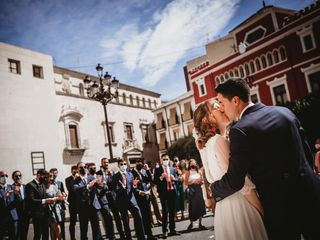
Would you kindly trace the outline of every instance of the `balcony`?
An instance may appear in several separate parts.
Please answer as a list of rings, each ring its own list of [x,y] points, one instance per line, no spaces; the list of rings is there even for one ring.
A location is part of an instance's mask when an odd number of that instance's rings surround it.
[[[156,125],[156,130],[163,129],[161,128],[166,128],[165,123],[165,122],[162,118],[162,120],[157,122]]]

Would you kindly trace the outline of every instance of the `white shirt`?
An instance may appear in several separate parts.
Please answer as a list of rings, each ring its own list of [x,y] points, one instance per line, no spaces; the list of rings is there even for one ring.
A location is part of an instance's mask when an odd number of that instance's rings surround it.
[[[239,118],[240,120],[242,116],[245,111],[249,108],[255,105],[253,104],[255,103],[250,102],[241,112]]]

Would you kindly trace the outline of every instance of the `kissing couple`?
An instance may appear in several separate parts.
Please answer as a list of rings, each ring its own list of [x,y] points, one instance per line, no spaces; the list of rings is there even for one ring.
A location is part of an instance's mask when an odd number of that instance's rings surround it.
[[[301,239],[301,234],[305,240],[320,238],[320,229],[316,220],[320,215],[320,180],[316,175],[313,169],[313,155],[309,146],[302,127],[296,116],[288,108],[277,106],[269,106],[259,103],[254,104],[249,100],[250,90],[246,82],[242,79],[230,79],[216,86],[217,98],[217,103],[213,105],[208,101],[199,105],[194,114],[194,127],[196,143],[199,150],[212,195],[216,203],[214,222],[216,240],[231,239]],[[228,125],[230,121],[235,121],[228,131]]]

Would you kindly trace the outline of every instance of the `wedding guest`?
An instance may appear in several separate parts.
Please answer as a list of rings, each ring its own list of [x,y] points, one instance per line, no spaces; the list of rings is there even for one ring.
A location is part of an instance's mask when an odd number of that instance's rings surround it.
[[[54,184],[54,175],[51,173],[47,173],[44,175],[45,195],[48,198],[53,198],[54,202],[50,204],[48,204],[49,210],[49,223],[51,235],[51,239],[56,240],[60,240],[62,239],[61,222],[64,222],[65,218],[65,214],[62,205],[62,203],[65,199],[65,194],[61,193],[56,184]]]
[[[159,206],[157,199],[157,194],[156,187],[153,181],[152,181],[151,186],[151,191],[150,189],[151,197],[151,202],[154,214],[155,214],[156,218],[156,223],[153,222],[153,217],[151,214],[151,221],[153,225],[157,225],[156,224],[159,226],[163,225],[162,224],[162,217],[160,213]],[[151,163],[149,160],[148,164],[148,168],[149,167],[152,174],[152,180],[154,179],[154,169],[159,167],[158,161],[156,164],[155,168],[152,169],[151,167]]]
[[[71,240],[75,240],[75,227],[77,220],[77,214],[78,216],[77,209],[77,204],[76,195],[73,189],[74,181],[79,175],[77,166],[75,165],[74,164],[71,168],[71,175],[65,179],[65,180],[66,187],[68,191],[68,196],[67,200],[69,204],[68,209],[69,207],[69,213],[70,217],[69,224],[69,228],[70,238]]]
[[[45,177],[49,173],[43,169],[38,169],[35,179],[30,182],[26,185],[26,203],[30,207],[30,211],[34,230],[34,240],[39,240],[41,239],[45,240],[49,239],[49,210],[48,205],[55,202],[55,198],[46,197],[46,189],[44,185],[45,181]]]
[[[15,197],[15,202],[18,215],[18,234],[20,239],[26,239],[27,237],[29,226],[30,216],[30,212],[26,203],[26,197],[25,184],[23,184],[22,177],[22,173],[18,170],[17,170],[12,173],[12,179],[14,183],[12,185],[14,189]]]
[[[18,214],[15,205],[14,193],[15,187],[14,187],[7,183],[8,176],[6,172],[4,171],[0,171],[0,239],[6,239],[7,236],[10,239],[17,239],[18,237]]]
[[[150,197],[150,196],[152,177],[150,170],[147,164],[144,164],[143,159],[138,159],[140,160],[137,160],[135,168],[131,171],[135,179],[138,179],[137,187],[135,192],[134,193],[139,207],[142,215],[142,218],[145,232],[147,236],[147,239],[150,240],[156,239],[153,235],[151,228],[151,223],[149,218],[151,214]]]
[[[121,239],[124,239],[125,237],[124,233],[121,219],[119,210],[115,201],[116,195],[113,189],[113,177],[114,173],[113,172],[109,167],[109,160],[106,158],[102,158],[101,161],[101,168],[96,174],[100,176],[101,176],[102,180],[106,182],[108,189],[106,193],[109,208],[110,208],[114,219],[116,224],[117,229]]]
[[[62,181],[57,180],[58,174],[58,170],[57,168],[53,168],[49,170],[49,174],[50,172],[53,176],[53,184],[56,185],[59,190],[61,194],[66,194],[65,191],[64,186]],[[63,240],[65,240],[65,221],[63,217],[63,221],[59,222],[61,230],[61,235]],[[66,210],[66,207],[63,201],[61,204],[63,212],[64,211]]]
[[[129,224],[128,209],[133,217],[135,230],[138,239],[145,240],[145,233],[140,209],[135,198],[134,193],[137,188],[138,180],[133,178],[133,174],[129,171],[127,171],[127,164],[125,160],[121,159],[118,164],[120,171],[116,173],[113,177],[114,185],[114,189],[116,193],[116,201],[118,206],[120,210],[121,216],[125,231],[126,239],[131,239],[131,233]]]
[[[189,198],[189,213],[190,223],[187,229],[190,230],[193,228],[193,221],[199,220],[199,229],[206,229],[202,224],[202,218],[206,213],[205,204],[203,196],[203,194],[201,186],[203,183],[203,177],[200,171],[199,172],[199,167],[197,163],[193,158],[189,162],[189,167],[187,172],[186,173],[186,178],[185,180],[188,187],[190,189],[191,195]]]
[[[181,219],[179,220],[184,220],[184,212],[185,208],[184,205],[185,201],[184,196],[184,191],[183,187],[184,181],[184,176],[182,170],[180,169],[180,165],[179,158],[177,157],[175,157],[173,167],[175,171],[178,176],[178,181],[176,181],[176,188],[177,192],[175,210],[176,210],[176,214],[175,219],[178,220],[177,214],[180,210],[181,214]]]
[[[154,178],[154,182],[157,186],[157,189],[161,203],[162,207],[162,226],[163,238],[167,238],[168,234],[167,226],[168,224],[168,214],[169,216],[169,222],[170,236],[175,235],[180,235],[180,233],[175,230],[175,219],[174,221],[175,216],[176,192],[176,181],[178,180],[178,176],[173,168],[168,165],[170,160],[168,154],[162,154],[160,162],[162,165],[155,169]]]

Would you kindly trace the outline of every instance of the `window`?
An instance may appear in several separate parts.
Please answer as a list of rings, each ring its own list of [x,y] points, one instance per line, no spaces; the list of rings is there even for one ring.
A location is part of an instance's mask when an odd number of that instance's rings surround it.
[[[271,53],[269,53],[268,52],[267,57],[268,66],[272,66],[273,65],[273,61]]]
[[[136,98],[137,106],[140,106],[140,100],[138,96]]]
[[[31,156],[32,168],[33,175],[36,175],[38,170],[43,169],[45,169],[45,161],[44,152],[31,152]]]
[[[240,66],[239,70],[240,68],[240,77],[244,77],[244,71],[242,66]]]
[[[167,147],[166,134],[164,133],[160,133],[159,137],[160,136],[159,150],[165,150]]]
[[[250,75],[249,67],[248,64],[245,64],[245,72],[246,76]]]
[[[266,60],[265,56],[262,56],[261,58],[262,68],[266,68],[267,66]]]
[[[148,129],[148,125],[144,124],[141,124],[141,130],[143,143],[147,143],[149,142]]]
[[[9,68],[9,72],[17,74],[21,74],[20,61],[15,60],[11,59],[8,59]]]
[[[257,103],[258,102],[258,98],[257,94],[252,94],[251,96],[251,100],[253,103]]]
[[[320,92],[320,63],[314,64],[313,62],[311,65],[305,68],[301,68],[301,70],[304,74],[307,87],[309,93],[314,92]]]
[[[154,108],[157,108],[157,103],[155,99],[154,102]]]
[[[142,99],[143,107],[146,107],[146,103],[145,98]]]
[[[133,140],[133,125],[130,123],[126,123],[124,126],[125,133],[126,139],[131,140]]]
[[[108,127],[109,132],[110,136],[111,143],[114,144],[115,142],[114,128],[114,124],[116,123],[113,122],[109,122]],[[105,145],[109,144],[108,143],[108,133],[106,129],[106,123],[105,121],[103,122],[102,123],[105,135],[105,140],[106,144]]]
[[[81,82],[79,85],[79,92],[80,96],[84,96],[84,86]]]
[[[43,78],[43,68],[41,66],[33,65],[33,76],[39,78]]]
[[[148,104],[149,108],[152,108],[151,103],[151,99],[148,99]]]
[[[130,105],[133,105],[133,97],[130,93],[129,99],[130,97]]]
[[[261,64],[259,59],[258,58],[255,60],[257,72],[258,71],[262,70],[261,69]]]
[[[187,102],[185,103],[184,104],[184,108],[183,117],[183,121],[185,121],[189,120],[193,118],[193,115],[191,106],[191,102]]]
[[[229,73],[230,78],[233,78],[234,76],[233,72],[232,71],[231,69]]]
[[[156,128],[157,129],[165,128],[165,121],[163,119],[163,114],[161,113],[157,113],[157,117]]]
[[[194,127],[192,122],[191,125],[190,123],[187,127],[187,130],[188,136],[192,135],[193,129]]]
[[[255,66],[253,61],[250,62],[250,67],[251,73],[254,73],[255,71]]]
[[[215,80],[215,86],[218,86],[220,83],[219,77],[216,77]]]
[[[300,39],[302,46],[303,53],[307,52],[315,48],[316,47],[315,42],[314,35],[312,29],[312,25],[308,25],[310,26],[306,26],[302,29],[296,32]]]
[[[277,50],[276,49],[273,53],[274,62],[277,63],[279,62],[279,54]]]
[[[176,141],[179,139],[179,128],[175,129],[173,131],[173,140]]]
[[[77,126],[75,125],[69,125],[70,142],[71,148],[79,148],[78,136],[77,131]]]
[[[284,61],[286,58],[285,48],[284,47],[280,47],[280,55],[281,61]]]
[[[234,72],[235,73],[235,77],[239,77],[239,73],[238,69],[235,69]]]
[[[198,86],[199,96],[201,97],[205,95],[206,95],[206,91],[204,78],[201,78],[196,81]]]
[[[229,78],[229,77],[228,73],[225,73],[224,75],[226,80],[230,79]]]
[[[246,33],[245,40],[245,42],[249,45],[261,39],[265,36],[266,30],[264,27],[260,26],[258,26],[258,27]]]
[[[170,112],[169,125],[174,125],[178,123],[178,117],[176,109],[176,107],[172,108],[168,111]]]
[[[122,94],[123,100],[123,104],[126,104],[126,94],[124,93]]]
[[[287,94],[285,88],[284,84],[281,85],[273,88],[274,93],[276,102],[276,105],[282,105],[288,102]]]
[[[220,77],[220,81],[221,83],[224,82],[224,75],[221,75]]]
[[[286,75],[283,76],[279,78],[275,78],[274,80],[266,82],[268,83],[266,84],[270,87],[270,91],[272,98],[273,105],[282,105],[290,101],[289,89],[288,88]]]

